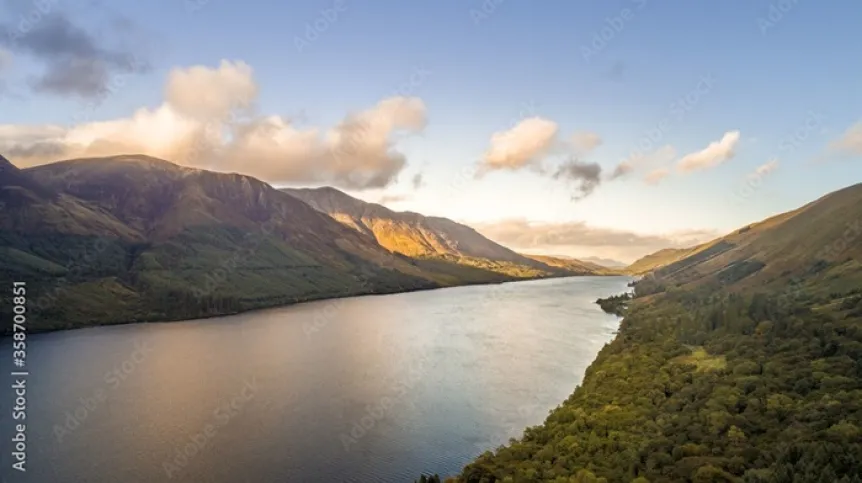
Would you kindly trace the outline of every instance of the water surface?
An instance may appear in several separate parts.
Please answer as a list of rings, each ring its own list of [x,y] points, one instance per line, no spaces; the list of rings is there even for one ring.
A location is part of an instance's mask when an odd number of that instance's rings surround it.
[[[568,397],[601,347],[613,337],[619,319],[601,312],[594,299],[626,291],[627,277],[577,277],[331,300],[198,321],[125,325],[34,335],[28,341],[28,470],[25,476],[10,471],[10,456],[4,443],[0,473],[12,481],[114,483],[193,482],[197,483],[340,482],[412,482],[423,470],[451,475],[479,454],[521,434],[525,426],[541,423],[550,410]],[[11,391],[0,394],[0,438],[6,442],[10,435]],[[0,349],[0,362],[11,371],[11,339],[5,338]]]

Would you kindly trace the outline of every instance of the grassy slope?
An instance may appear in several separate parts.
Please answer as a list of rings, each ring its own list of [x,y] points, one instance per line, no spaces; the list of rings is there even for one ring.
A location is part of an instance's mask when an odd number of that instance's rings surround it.
[[[686,249],[681,249],[667,248],[641,258],[631,264],[623,269],[623,272],[634,275],[642,275],[681,259],[694,250],[694,248]]]
[[[859,482],[862,471],[862,273],[859,266],[862,231],[855,228],[862,219],[862,184],[829,195],[796,211],[773,218],[692,250],[687,257],[660,268],[635,286],[637,296],[627,310],[619,335],[599,353],[580,387],[539,426],[527,429],[521,439],[480,457],[453,480],[461,482],[609,481],[782,482]]]

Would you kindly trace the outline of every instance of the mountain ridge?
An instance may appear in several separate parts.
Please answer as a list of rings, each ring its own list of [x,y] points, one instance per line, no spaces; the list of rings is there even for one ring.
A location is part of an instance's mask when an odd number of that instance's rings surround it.
[[[296,197],[347,226],[373,237],[383,246],[395,252],[412,257],[447,260],[466,265],[479,266],[503,273],[538,271],[547,275],[574,274],[604,275],[610,272],[599,266],[581,262],[564,263],[558,259],[553,263],[548,263],[551,259],[542,260],[518,253],[485,237],[473,228],[443,217],[427,216],[412,212],[401,212],[392,210],[380,204],[362,201],[332,187],[315,188],[282,188],[284,192]]]

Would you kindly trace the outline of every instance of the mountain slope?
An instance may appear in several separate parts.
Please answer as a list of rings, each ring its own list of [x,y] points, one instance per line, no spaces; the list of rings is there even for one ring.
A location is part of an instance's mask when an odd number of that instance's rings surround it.
[[[480,268],[518,277],[585,274],[598,274],[599,271],[580,266],[573,270],[563,264],[550,265],[539,260],[519,254],[486,238],[473,229],[445,218],[429,217],[410,212],[396,212],[378,204],[361,201],[333,188],[325,187],[314,189],[283,189],[283,191],[302,200],[321,212],[326,213],[345,225],[373,237],[383,246],[395,252],[425,260],[444,260],[450,263]]]
[[[735,291],[748,291],[782,287],[791,280],[796,283],[802,280],[827,288],[856,283],[862,287],[862,279],[850,275],[859,273],[862,259],[862,183],[829,194],[800,208],[742,228],[728,235],[688,250],[685,256],[654,270],[652,278],[676,286],[695,288],[703,287],[724,288]]]
[[[587,261],[566,257],[566,258],[554,256],[536,255],[524,255],[530,258],[550,266],[564,269],[574,273],[586,275],[615,275],[621,272],[617,269],[611,268]]]
[[[645,256],[641,258],[624,268],[624,272],[634,275],[642,275],[656,269],[674,262],[684,257],[695,248],[685,248],[681,249],[667,248]]]
[[[511,481],[706,482],[862,482],[862,255],[862,185],[855,185],[825,196],[801,208],[757,223],[688,251],[686,255],[656,269],[635,284],[635,298],[630,302],[617,337],[605,347],[587,371],[582,385],[540,425],[527,429],[521,439],[479,457],[451,481],[471,483]]]
[[[292,197],[250,177],[191,169],[146,156],[120,156],[116,157],[72,160],[21,170],[5,164],[2,174],[3,193],[15,192],[13,205],[7,202],[0,213],[0,256],[4,262],[0,275],[4,280],[27,279],[37,313],[32,331],[93,324],[143,320],[161,320],[221,314],[315,298],[438,287],[414,261],[384,249],[371,238],[347,228]]]

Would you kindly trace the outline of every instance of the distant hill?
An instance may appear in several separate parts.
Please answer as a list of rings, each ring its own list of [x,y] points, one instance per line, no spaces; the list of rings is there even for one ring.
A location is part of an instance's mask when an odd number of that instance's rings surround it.
[[[624,268],[629,265],[629,264],[613,259],[592,256],[588,257],[583,257],[579,259],[586,262],[591,262],[596,264],[610,268]]]
[[[550,266],[562,268],[572,272],[587,275],[608,275],[621,274],[620,270],[611,268],[587,261],[568,257],[537,255],[524,255]]]
[[[477,267],[513,276],[536,276],[598,274],[600,267],[573,266],[569,267],[559,263],[550,264],[532,257],[525,256],[490,240],[468,226],[441,217],[428,217],[414,212],[396,212],[378,204],[362,201],[331,187],[312,189],[286,189],[282,190],[361,233],[374,237],[378,243],[394,252],[428,261],[443,260],[465,266]]]

